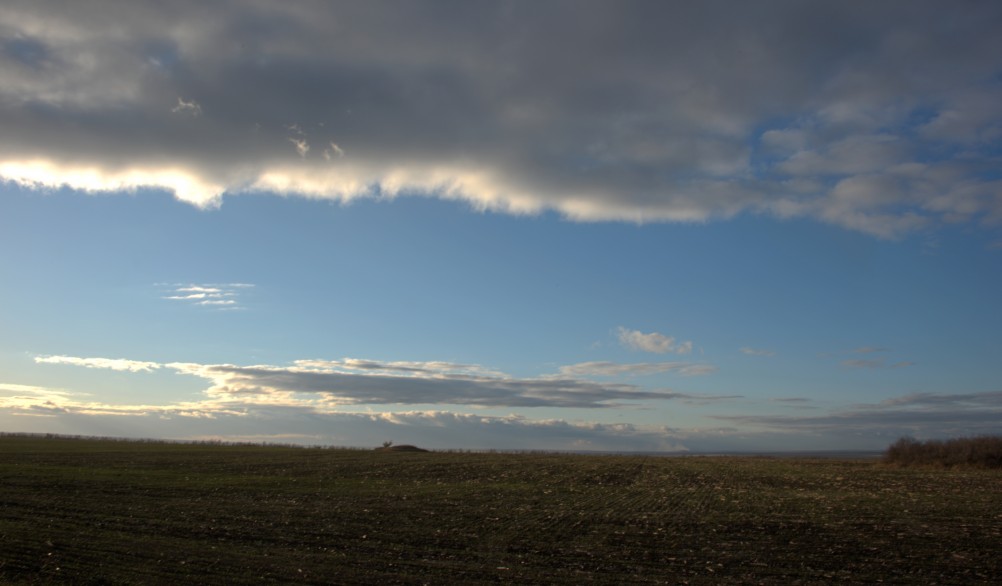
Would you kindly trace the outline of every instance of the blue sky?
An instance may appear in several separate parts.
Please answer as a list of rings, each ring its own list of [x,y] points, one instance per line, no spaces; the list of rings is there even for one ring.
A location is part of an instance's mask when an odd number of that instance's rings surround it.
[[[905,19],[893,4],[769,3],[748,13],[685,3],[423,3],[186,5],[89,5],[16,2],[0,19],[0,333],[0,430],[193,439],[206,438],[363,446],[390,440],[436,448],[676,450],[880,449],[901,435],[936,437],[1002,432],[1002,310],[1002,160],[1002,10],[987,1],[960,12],[943,3],[912,4]],[[104,11],[115,10],[121,25],[111,30]]]

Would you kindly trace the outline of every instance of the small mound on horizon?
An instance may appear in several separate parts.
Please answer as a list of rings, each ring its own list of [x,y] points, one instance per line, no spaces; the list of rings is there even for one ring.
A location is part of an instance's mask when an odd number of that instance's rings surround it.
[[[393,445],[389,446],[378,447],[374,449],[377,451],[404,452],[426,452],[430,451],[413,445]]]

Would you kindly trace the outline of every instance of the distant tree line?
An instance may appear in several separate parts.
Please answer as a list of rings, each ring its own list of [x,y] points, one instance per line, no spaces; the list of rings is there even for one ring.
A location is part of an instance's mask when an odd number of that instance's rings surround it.
[[[884,457],[884,462],[889,464],[903,466],[971,467],[978,468],[1002,468],[1002,436],[978,436],[976,437],[921,441],[908,437],[901,438],[887,448]]]
[[[311,449],[346,450],[362,450],[366,448],[349,446],[313,445],[273,442],[262,442],[232,441],[217,439],[196,439],[138,438],[107,436],[95,436],[30,432],[10,432],[0,431],[0,438],[26,438],[56,440],[110,442],[148,444],[242,447],[265,447]]]

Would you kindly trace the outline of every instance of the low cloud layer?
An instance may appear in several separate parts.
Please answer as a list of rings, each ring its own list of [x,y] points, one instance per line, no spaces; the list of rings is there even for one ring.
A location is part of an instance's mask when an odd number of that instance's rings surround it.
[[[0,178],[30,187],[107,191],[155,188],[201,207],[219,206],[225,197],[257,191],[337,200],[417,194],[464,201],[476,208],[516,213],[555,211],[572,220],[705,221],[746,213],[806,217],[887,238],[944,222],[1002,223],[997,147],[1002,135],[1002,35],[1002,4],[989,1],[966,2],[962,10],[943,2],[817,3],[523,2],[177,2],[81,3],[62,0],[5,2],[0,27]]]
[[[214,401],[271,404],[320,405],[330,408],[357,404],[380,405],[465,405],[481,407],[531,407],[608,408],[636,402],[684,398],[712,400],[716,397],[645,390],[633,384],[595,382],[572,377],[567,373],[557,376],[518,379],[479,366],[441,362],[386,362],[352,359],[334,361],[318,360],[300,360],[291,366],[176,363],[160,363],[122,359],[86,358],[63,356],[41,356],[34,359],[39,364],[59,364],[137,372],[163,368],[202,378],[212,383],[205,393]]]
[[[47,431],[55,433],[125,437],[154,437],[168,439],[237,441],[366,447],[379,445],[388,440],[436,449],[596,450],[613,451],[659,451],[684,452],[689,450],[676,433],[663,427],[639,426],[629,424],[572,422],[559,419],[532,419],[515,415],[499,417],[440,411],[409,411],[374,413],[346,412],[324,412],[312,407],[249,405],[226,410],[156,407],[133,410],[70,405],[59,407],[52,404],[14,409],[0,403],[0,423],[7,431],[32,431],[25,423],[44,417]]]
[[[793,433],[820,434],[838,432],[848,435],[874,435],[892,438],[901,436],[930,437],[952,437],[1002,433],[1002,391],[958,394],[914,393],[888,399],[876,404],[863,404],[844,410],[806,416],[770,415],[723,415],[714,417],[732,424]]]
[[[0,382],[0,427],[6,430],[98,435],[362,446],[389,440],[419,444],[433,448],[603,450],[634,451],[771,451],[825,449],[882,449],[902,435],[929,438],[1002,433],[1002,391],[974,393],[908,393],[873,403],[826,408],[802,397],[783,397],[764,400],[787,404],[801,415],[757,414],[755,398],[665,391],[645,391],[631,385],[602,385],[570,378],[513,379],[476,365],[441,362],[385,362],[369,360],[303,360],[286,367],[158,363],[136,360],[50,356],[36,358],[36,363],[52,368],[69,366],[127,371],[140,378],[161,369],[204,378],[208,384],[201,399],[167,404],[100,403],[93,396],[70,389]],[[566,406],[592,408],[597,417],[617,411],[596,409],[627,401],[638,407],[653,408],[655,401],[670,402],[675,417],[688,413],[723,423],[718,427],[638,424],[475,414],[461,411],[478,408]]]

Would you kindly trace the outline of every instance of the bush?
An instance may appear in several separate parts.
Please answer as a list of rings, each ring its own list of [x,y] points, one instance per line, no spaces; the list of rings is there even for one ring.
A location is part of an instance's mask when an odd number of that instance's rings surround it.
[[[944,440],[929,440],[924,442],[908,437],[901,438],[887,448],[883,459],[885,463],[903,466],[935,466],[948,468],[957,466],[981,468],[1002,468],[1002,436],[979,436]]]

